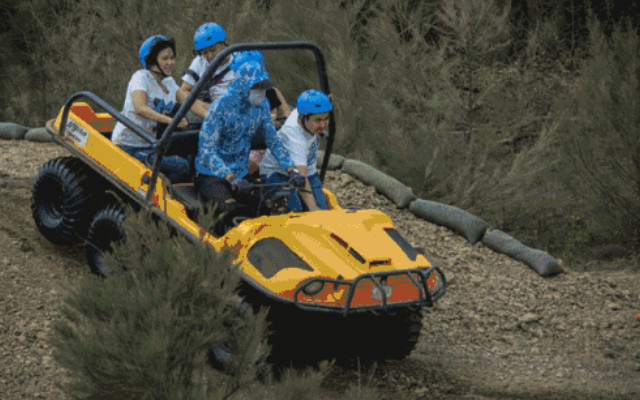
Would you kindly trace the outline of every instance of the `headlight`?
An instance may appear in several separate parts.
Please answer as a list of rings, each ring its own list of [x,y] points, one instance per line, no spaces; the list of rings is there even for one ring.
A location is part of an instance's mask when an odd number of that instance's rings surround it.
[[[442,278],[439,273],[435,270],[433,270],[429,275],[427,279],[427,285],[429,290],[432,295],[439,293],[443,288],[443,282]]]
[[[312,296],[318,293],[322,290],[324,286],[324,282],[322,281],[314,281],[304,286],[302,290],[306,295],[311,296]]]

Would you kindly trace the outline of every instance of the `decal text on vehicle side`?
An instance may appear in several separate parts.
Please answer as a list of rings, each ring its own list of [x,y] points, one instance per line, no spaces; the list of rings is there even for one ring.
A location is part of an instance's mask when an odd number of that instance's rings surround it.
[[[65,135],[81,147],[85,147],[88,139],[89,134],[87,131],[74,121],[70,119],[68,119],[66,124]]]

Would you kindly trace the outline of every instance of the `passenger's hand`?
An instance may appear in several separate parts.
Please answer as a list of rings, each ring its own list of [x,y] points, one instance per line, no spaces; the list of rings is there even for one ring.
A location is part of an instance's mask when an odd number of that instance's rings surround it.
[[[293,187],[298,188],[300,189],[305,187],[306,183],[306,178],[297,172],[293,170],[289,172],[289,182],[287,182],[293,186]]]
[[[232,189],[238,193],[241,194],[245,194],[245,195],[250,193],[251,187],[250,183],[246,180],[245,179],[235,178],[231,183]]]
[[[177,128],[182,129],[186,129],[188,126],[188,122],[186,118],[182,118],[182,120],[178,123]]]

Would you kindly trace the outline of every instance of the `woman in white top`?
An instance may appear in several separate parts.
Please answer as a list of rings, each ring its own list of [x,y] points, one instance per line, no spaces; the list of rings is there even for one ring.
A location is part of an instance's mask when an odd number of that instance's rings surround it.
[[[307,210],[311,211],[327,209],[327,204],[322,188],[322,183],[317,172],[317,158],[319,137],[328,125],[330,112],[333,108],[332,102],[327,95],[317,90],[308,90],[297,96],[297,108],[290,114],[285,123],[278,132],[278,138],[284,145],[295,167],[294,172],[299,172],[306,180],[304,189],[298,192],[292,192],[288,205],[290,210],[299,212]],[[268,149],[260,164],[260,174],[265,183],[283,183],[289,180],[288,174],[280,165]]]
[[[177,84],[171,75],[175,64],[175,41],[161,35],[154,35],[144,41],[139,52],[139,59],[144,68],[137,71],[132,75],[128,85],[122,114],[138,125],[152,137],[157,137],[157,131],[157,123],[170,124],[173,118],[168,115],[176,102]],[[115,126],[112,136],[112,141],[128,153],[142,162],[152,164],[154,160],[153,147],[119,121]],[[187,179],[190,169],[188,161],[181,157],[173,155],[163,157],[160,169],[172,182],[183,181]],[[187,127],[187,120],[183,118],[177,126],[183,129]]]

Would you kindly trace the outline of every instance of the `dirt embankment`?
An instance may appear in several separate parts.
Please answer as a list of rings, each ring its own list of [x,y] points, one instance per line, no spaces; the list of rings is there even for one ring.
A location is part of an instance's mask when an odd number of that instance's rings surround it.
[[[640,324],[635,317],[640,311],[640,266],[630,261],[564,267],[565,273],[552,278],[541,278],[524,265],[491,251],[481,244],[472,245],[448,230],[418,219],[405,210],[399,210],[374,190],[346,175],[336,172],[327,174],[327,186],[335,193],[343,206],[381,209],[392,217],[397,228],[413,244],[425,248],[427,257],[443,269],[451,281],[449,291],[433,309],[426,310],[421,341],[407,360],[379,366],[373,371],[361,371],[361,378],[378,386],[386,399],[640,399]],[[39,166],[49,159],[66,153],[54,144],[0,140],[0,352],[0,398],[7,399],[65,398],[55,385],[63,375],[53,360],[48,340],[52,324],[59,316],[58,308],[66,290],[83,274],[89,273],[82,247],[58,247],[47,242],[36,230],[29,208],[31,183]],[[343,387],[357,379],[356,370],[337,370],[326,380],[327,389]]]

